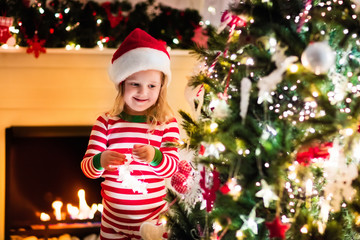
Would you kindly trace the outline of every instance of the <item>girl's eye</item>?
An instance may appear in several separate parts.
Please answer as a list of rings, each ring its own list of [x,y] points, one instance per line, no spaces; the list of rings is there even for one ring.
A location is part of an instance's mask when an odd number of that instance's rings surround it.
[[[157,86],[155,85],[149,85],[150,88],[155,88]]]
[[[131,86],[135,86],[135,87],[139,86],[139,84],[134,82],[130,83]]]

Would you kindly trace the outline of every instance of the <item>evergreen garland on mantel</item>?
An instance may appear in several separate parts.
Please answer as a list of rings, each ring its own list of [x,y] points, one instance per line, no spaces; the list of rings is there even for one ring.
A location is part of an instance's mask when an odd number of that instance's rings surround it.
[[[31,2],[27,0],[5,0],[0,2],[0,18],[10,18],[13,22],[10,33],[15,39],[17,45],[31,49],[34,45],[34,51],[38,52],[45,48],[55,48],[74,47],[89,48],[98,47],[117,48],[127,35],[134,29],[138,27],[148,32],[156,38],[165,41],[168,47],[179,49],[189,49],[193,47],[196,40],[192,39],[196,33],[195,29],[203,28],[206,37],[206,29],[212,28],[210,26],[202,25],[202,19],[197,10],[191,9],[179,10],[157,3],[153,0],[149,0],[138,3],[134,6],[126,0],[118,0],[102,3],[92,1],[76,0],[42,0]],[[1,41],[0,45],[5,43]]]

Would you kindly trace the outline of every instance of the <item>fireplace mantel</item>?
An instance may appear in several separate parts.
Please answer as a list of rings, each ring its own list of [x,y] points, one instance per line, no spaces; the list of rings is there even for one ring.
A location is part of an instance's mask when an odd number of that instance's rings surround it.
[[[78,50],[48,49],[37,58],[32,54],[26,53],[26,48],[0,49],[0,154],[0,222],[4,222],[5,208],[5,128],[12,126],[59,126],[92,125],[99,114],[111,108],[116,92],[112,83],[108,80],[107,69],[112,55],[115,49],[82,49]],[[184,96],[184,92],[188,79],[192,75],[198,61],[186,50],[172,50],[170,53],[173,78],[168,90],[169,102],[175,112],[180,109],[190,112],[188,104]],[[0,240],[4,235],[4,225],[0,225]]]

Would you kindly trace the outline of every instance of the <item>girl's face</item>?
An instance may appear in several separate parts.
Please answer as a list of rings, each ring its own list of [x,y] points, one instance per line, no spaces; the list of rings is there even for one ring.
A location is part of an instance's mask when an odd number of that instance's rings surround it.
[[[147,109],[154,105],[157,101],[161,88],[162,78],[163,74],[159,71],[155,70],[147,70],[134,73],[127,78],[124,83],[124,91],[123,96],[125,104],[125,112],[131,115],[145,115]]]

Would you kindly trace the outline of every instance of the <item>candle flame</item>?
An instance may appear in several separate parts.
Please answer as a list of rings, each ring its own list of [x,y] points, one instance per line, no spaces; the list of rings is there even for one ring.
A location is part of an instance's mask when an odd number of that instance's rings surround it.
[[[64,204],[60,201],[55,201],[52,204],[53,209],[54,207],[54,213],[56,220],[60,221],[61,219],[62,221],[61,213],[61,209],[63,205]]]
[[[81,188],[78,192],[79,202],[79,207],[74,206],[70,203],[66,205],[68,214],[69,215],[71,219],[94,219],[95,215],[95,214],[98,210],[101,214],[103,210],[103,205],[101,204],[92,204],[90,208],[87,203],[85,197],[85,190]],[[54,210],[55,219],[59,221],[65,219],[65,214],[63,217],[62,215],[61,208],[63,207],[63,203],[60,201],[55,201],[52,203],[52,207]],[[41,213],[40,216],[40,220],[43,221],[48,221],[50,220],[50,216],[46,213]]]
[[[79,214],[80,211],[79,208],[76,207],[71,204],[67,204],[67,210],[69,214],[71,219],[76,219]]]
[[[50,219],[51,219],[49,215],[43,212],[40,214],[40,220],[43,221],[50,221]]]

